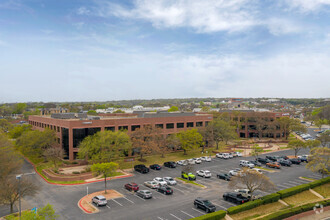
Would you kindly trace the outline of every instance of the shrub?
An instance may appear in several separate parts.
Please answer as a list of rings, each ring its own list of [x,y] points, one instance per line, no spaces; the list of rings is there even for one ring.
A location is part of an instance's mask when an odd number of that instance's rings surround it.
[[[222,210],[220,210],[218,211],[204,215],[194,218],[190,219],[193,220],[218,220],[224,218],[226,214],[226,211]]]
[[[310,187],[310,185],[308,184],[303,184],[301,185],[300,185],[290,188],[279,191],[276,193],[280,194],[280,198],[282,199],[296,194],[309,189]]]
[[[86,172],[91,172],[91,167],[89,166],[88,165],[85,169]]]
[[[248,202],[240,205],[231,207],[227,209],[228,214],[234,214],[244,211],[249,210],[253,208],[257,207],[263,204],[263,201],[259,199],[256,200],[252,201],[250,201]]]
[[[325,178],[311,182],[310,184],[309,182],[310,188],[313,188],[327,183],[330,182],[330,177],[326,177],[328,178]]]
[[[80,172],[78,171],[73,171],[72,174],[80,174]]]
[[[262,197],[261,199],[263,202],[263,204],[266,204],[276,202],[280,199],[280,194],[276,193],[273,193]]]

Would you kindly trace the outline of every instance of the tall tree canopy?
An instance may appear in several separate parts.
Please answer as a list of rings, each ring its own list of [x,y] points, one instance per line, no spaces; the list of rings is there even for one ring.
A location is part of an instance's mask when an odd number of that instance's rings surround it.
[[[184,151],[184,155],[186,155],[188,150],[196,149],[204,144],[202,135],[196,130],[198,129],[189,129],[191,130],[182,131],[177,134],[178,137],[180,141],[180,145],[181,147]]]
[[[288,117],[282,117],[278,119],[277,118],[277,123],[278,122],[281,129],[285,134],[287,140],[289,135],[292,131],[297,131],[306,132],[307,129],[306,128],[304,125],[302,125],[298,119],[292,119]]]
[[[219,149],[219,144],[221,141],[225,141],[226,143],[230,140],[237,138],[237,134],[234,126],[231,126],[229,120],[228,122],[220,118],[216,118],[208,124],[209,127],[214,139],[214,141],[216,144],[216,149]]]

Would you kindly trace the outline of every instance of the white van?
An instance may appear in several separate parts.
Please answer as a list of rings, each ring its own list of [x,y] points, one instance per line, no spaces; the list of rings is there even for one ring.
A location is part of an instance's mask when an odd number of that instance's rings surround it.
[[[240,160],[240,166],[245,167],[254,168],[254,164],[253,164],[248,161],[244,160]]]

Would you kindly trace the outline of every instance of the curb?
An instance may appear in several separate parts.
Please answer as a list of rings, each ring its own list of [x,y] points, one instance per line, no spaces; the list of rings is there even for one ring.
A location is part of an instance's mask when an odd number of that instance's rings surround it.
[[[82,210],[87,214],[93,214],[93,212],[89,211],[82,206],[81,203],[84,197],[80,199],[78,203],[78,207]],[[98,209],[97,212],[99,211]]]
[[[38,172],[35,165],[27,158],[23,156],[25,160],[29,162],[33,167],[35,171],[43,180],[49,184],[55,185],[66,186],[80,185],[104,181],[105,180],[97,180],[89,182],[77,183],[54,183],[49,181],[42,175]],[[116,179],[126,178],[131,177],[134,175],[132,174],[128,174],[124,175],[112,177],[107,178],[107,180]]]

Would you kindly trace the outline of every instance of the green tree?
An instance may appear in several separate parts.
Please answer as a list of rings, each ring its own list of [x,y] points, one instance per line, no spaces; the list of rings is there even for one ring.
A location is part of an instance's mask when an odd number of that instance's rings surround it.
[[[25,110],[27,106],[26,103],[18,103],[14,105],[14,109],[13,114],[22,114]]]
[[[113,159],[119,156],[124,156],[124,153],[129,151],[131,149],[132,145],[130,138],[126,132],[120,131],[112,132],[114,131],[101,131],[91,136],[87,136],[79,145],[78,157],[82,159],[88,158],[95,162],[109,162]]]
[[[144,126],[141,128],[137,129],[131,133],[131,137],[132,143],[134,148],[139,150],[140,158],[141,162],[143,160],[143,156],[147,154],[151,154],[155,152],[159,151],[159,147],[160,145],[158,141],[157,135],[157,130],[151,126]]]
[[[55,131],[48,129],[43,130],[45,131],[40,131],[36,130],[24,132],[17,140],[16,143],[19,149],[23,154],[32,155],[39,157],[41,157],[44,151],[48,148],[52,147],[56,142],[56,138]]]
[[[208,146],[213,146],[214,142],[214,139],[213,134],[211,128],[212,127],[207,126],[206,127],[202,127],[198,128],[198,132],[202,135],[203,139],[203,143],[206,143],[203,146],[202,152],[204,152],[204,150],[205,146],[210,147]]]
[[[14,127],[10,130],[8,134],[12,139],[16,139],[20,137],[24,132],[31,131],[32,126],[28,124],[28,125],[26,124],[22,124],[24,125],[18,125]]]
[[[113,112],[114,113],[125,113],[125,111],[119,109]]]
[[[204,106],[201,108],[201,112],[210,112],[211,110],[212,109],[208,106]]]
[[[305,141],[304,143],[303,141],[299,139],[296,139],[294,140],[289,141],[288,146],[289,148],[293,149],[295,153],[295,158],[297,155],[297,154],[301,149],[306,147]]]
[[[179,108],[176,106],[171,106],[169,110],[168,108],[168,112],[174,112],[179,111]]]
[[[252,150],[251,155],[255,157],[255,159],[257,159],[261,152],[262,153],[263,152],[263,148],[261,147],[257,144],[256,144],[252,146]]]
[[[118,168],[118,164],[113,162],[108,162],[110,163],[97,163],[92,165],[91,168],[92,172],[98,175],[103,175],[104,179],[105,187],[105,194],[107,193],[106,189],[107,185],[107,177],[109,177],[113,176]]]
[[[57,162],[59,161],[63,158],[64,152],[62,147],[50,147],[52,148],[47,148],[43,153],[44,156],[47,160],[52,162],[54,166],[55,170],[57,170]]]
[[[319,128],[320,131],[322,127],[322,125],[323,125],[327,124],[327,120],[325,119],[319,119],[315,121],[315,125]]]
[[[311,150],[311,156],[309,156],[307,165],[305,167],[313,172],[318,172],[322,174],[322,179],[325,175],[329,175],[330,173],[330,148],[324,147],[316,147]]]
[[[4,132],[6,133],[10,131],[13,127],[14,126],[5,119],[0,119],[0,132]]]
[[[94,110],[90,110],[86,113],[89,115],[98,115],[96,111]]]
[[[59,216],[55,214],[55,210],[53,208],[50,204],[47,204],[47,205],[43,207],[38,209],[37,212],[32,211],[28,211],[22,212],[22,214],[21,218],[25,220],[55,220],[59,218]],[[18,220],[19,218],[19,216],[15,216],[17,217],[8,217],[9,220]]]
[[[15,151],[12,143],[8,138],[6,135],[0,133],[0,168],[1,166],[0,173],[0,183],[1,179],[5,179],[9,176],[14,174],[15,172],[19,170],[22,164],[22,162],[21,158],[17,152]],[[1,183],[0,184],[1,187]]]
[[[304,125],[302,125],[298,119],[292,119],[288,117],[282,117],[278,119],[277,120],[277,121],[282,131],[284,132],[286,139],[288,139],[289,134],[293,131],[297,131],[306,132],[307,129],[306,128]]]
[[[237,134],[235,130],[235,127],[230,125],[230,122],[225,121],[220,118],[216,118],[208,124],[212,133],[214,140],[214,141],[216,144],[216,149],[219,149],[219,144],[221,141],[225,141],[226,143],[230,140],[237,138]]]
[[[320,141],[322,146],[325,147],[328,145],[329,145],[330,141],[330,130],[328,130],[324,132],[316,139]]]
[[[308,140],[305,142],[305,146],[309,148],[310,150],[321,145],[321,142],[318,140]]]
[[[194,149],[196,149],[204,144],[202,135],[196,130],[198,129],[189,129],[191,130],[182,131],[177,134],[178,137],[180,141],[180,145],[184,152],[184,155],[187,155],[187,151]]]

